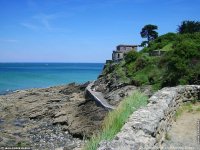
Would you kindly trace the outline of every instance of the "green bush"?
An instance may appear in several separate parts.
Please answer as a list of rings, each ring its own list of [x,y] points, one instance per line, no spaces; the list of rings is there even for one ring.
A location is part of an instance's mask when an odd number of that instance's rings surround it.
[[[148,64],[148,60],[147,57],[143,57],[145,56],[141,57],[137,58],[137,59],[135,63],[135,70],[137,71],[142,69]]]
[[[200,63],[200,33],[194,33],[196,34],[192,34],[178,35],[177,39],[173,45],[173,50],[168,52],[162,61],[166,66],[166,71],[164,75],[164,79],[162,84],[163,88],[165,86],[172,86],[180,84],[192,84],[194,78],[198,78],[199,74],[200,76],[200,71],[199,67]]]
[[[139,53],[135,51],[131,51],[126,54],[125,55],[125,62],[128,63],[133,62],[138,58],[139,54]]]

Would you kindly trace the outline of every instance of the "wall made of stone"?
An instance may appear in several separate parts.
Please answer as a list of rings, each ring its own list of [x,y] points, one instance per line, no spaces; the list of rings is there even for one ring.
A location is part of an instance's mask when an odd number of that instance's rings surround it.
[[[194,100],[200,100],[200,85],[189,85],[185,86],[180,86],[168,88],[164,88],[155,93],[149,100],[149,102],[147,106],[136,111],[131,115],[121,130],[112,141],[104,141],[100,143],[98,150],[130,150],[147,149],[157,149],[161,148],[161,144],[165,137],[166,133],[170,128],[173,118],[176,112],[180,105],[186,102]]]

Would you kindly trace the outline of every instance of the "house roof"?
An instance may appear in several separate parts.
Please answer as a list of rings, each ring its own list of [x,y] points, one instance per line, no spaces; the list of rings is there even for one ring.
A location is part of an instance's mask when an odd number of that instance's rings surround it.
[[[113,51],[113,53],[124,53],[121,51],[115,51],[117,50]]]
[[[121,44],[116,47],[138,47],[138,45],[129,45]]]

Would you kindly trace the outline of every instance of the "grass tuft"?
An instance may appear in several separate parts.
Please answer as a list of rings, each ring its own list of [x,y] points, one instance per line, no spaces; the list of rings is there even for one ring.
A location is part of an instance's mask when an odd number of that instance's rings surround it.
[[[166,140],[171,140],[171,137],[168,132],[167,134],[166,132],[165,137]]]
[[[196,111],[200,112],[200,107],[199,107],[195,109],[197,110]]]
[[[175,114],[175,119],[174,117],[175,121],[181,116],[183,112],[196,112],[200,111],[200,104],[199,106],[200,103],[197,102],[197,100],[194,100],[192,102],[188,102],[183,104],[183,105],[179,107]],[[193,102],[195,101],[195,103]]]
[[[136,110],[141,107],[146,105],[147,104],[147,100],[148,98],[141,93],[139,92],[134,92],[132,95],[124,99],[119,105],[116,109],[108,113],[108,114],[105,118],[102,125],[102,132],[96,135],[92,135],[94,136],[86,143],[85,150],[96,150],[98,146],[99,143],[104,140],[112,140],[114,137],[120,130],[127,120],[130,115]]]

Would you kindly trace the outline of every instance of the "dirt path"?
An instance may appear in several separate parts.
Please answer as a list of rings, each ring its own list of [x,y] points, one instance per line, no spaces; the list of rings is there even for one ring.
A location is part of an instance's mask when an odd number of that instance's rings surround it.
[[[198,123],[196,122],[200,121],[200,111],[190,111],[186,110],[182,112],[182,113],[177,119],[177,121],[172,124],[172,126],[171,130],[167,133],[166,140],[163,145],[163,149],[172,150],[170,149],[177,150],[200,150],[200,143],[198,143],[197,137],[199,134],[197,128],[198,130]],[[192,107],[200,107],[200,104],[197,105]]]

